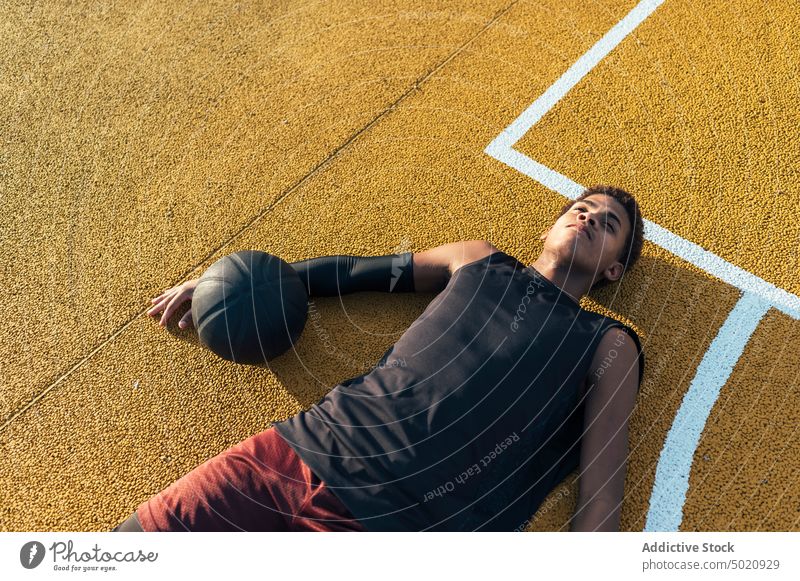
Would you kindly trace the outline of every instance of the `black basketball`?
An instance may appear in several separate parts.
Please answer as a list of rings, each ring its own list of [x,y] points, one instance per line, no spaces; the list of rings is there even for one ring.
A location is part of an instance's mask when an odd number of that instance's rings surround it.
[[[193,294],[191,307],[193,322],[201,342],[212,351],[227,360],[245,364],[260,364],[279,356],[292,347],[303,331],[307,318],[308,298],[305,286],[292,266],[277,256],[261,251],[248,250],[234,253],[221,258],[209,267],[200,278]]]

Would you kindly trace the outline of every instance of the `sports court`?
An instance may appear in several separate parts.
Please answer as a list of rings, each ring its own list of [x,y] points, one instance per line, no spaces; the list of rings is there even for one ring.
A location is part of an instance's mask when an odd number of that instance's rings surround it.
[[[621,531],[800,531],[800,219],[800,160],[796,38],[800,17],[791,3],[772,1],[526,1],[420,2],[178,2],[99,6],[92,2],[4,3],[0,10],[0,173],[3,308],[0,416],[0,531],[109,531],[143,501],[206,459],[316,402],[337,382],[367,372],[428,305],[433,296],[366,293],[312,299],[309,319],[297,348],[264,367],[235,365],[199,346],[194,331],[176,328],[184,307],[165,330],[145,314],[152,298],[236,250],[260,249],[289,261],[334,254],[374,255],[423,250],[456,240],[485,239],[527,264],[537,255],[543,232],[565,202],[593,183],[614,184],[636,195],[646,222],[643,257],[621,282],[590,294],[581,305],[632,324],[643,340],[647,364],[631,428]],[[577,471],[553,491],[530,521],[530,531],[563,531],[577,499]]]

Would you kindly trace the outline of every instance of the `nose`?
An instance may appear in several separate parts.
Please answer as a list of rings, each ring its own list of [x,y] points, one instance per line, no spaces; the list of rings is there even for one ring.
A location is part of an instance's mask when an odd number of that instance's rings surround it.
[[[589,215],[587,211],[584,211],[579,213],[579,220],[582,216],[583,217],[582,219],[589,222],[589,226],[590,224],[592,228],[595,226],[595,220]]]

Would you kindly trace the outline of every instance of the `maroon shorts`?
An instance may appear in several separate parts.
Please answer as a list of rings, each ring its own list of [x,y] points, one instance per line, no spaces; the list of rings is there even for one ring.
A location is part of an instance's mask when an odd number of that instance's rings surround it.
[[[169,486],[137,507],[136,513],[144,531],[365,531],[364,527],[299,457],[274,428],[270,428],[245,440],[201,464]]]

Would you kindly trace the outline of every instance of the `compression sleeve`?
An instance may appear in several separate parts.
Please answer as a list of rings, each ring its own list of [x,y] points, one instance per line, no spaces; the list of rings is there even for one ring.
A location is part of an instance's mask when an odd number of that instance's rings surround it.
[[[361,291],[398,292],[414,292],[412,252],[407,253],[365,257],[344,255],[326,256],[289,263],[298,273],[310,296],[336,296]]]

